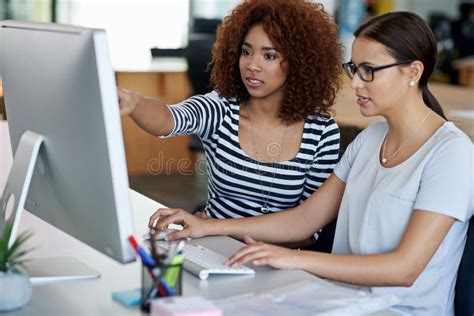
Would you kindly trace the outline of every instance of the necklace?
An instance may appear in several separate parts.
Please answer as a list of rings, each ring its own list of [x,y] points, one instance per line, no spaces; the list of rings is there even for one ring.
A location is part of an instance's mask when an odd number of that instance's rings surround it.
[[[387,134],[382,145],[382,164],[385,164],[398,154],[410,141],[418,131],[433,111],[429,110],[425,117],[423,118],[417,126],[411,133],[407,139],[399,146],[397,150],[388,157],[385,157],[385,149],[388,136],[388,132]]]
[[[255,153],[255,160],[258,168],[257,173],[258,173],[263,203],[259,209],[264,213],[268,213],[270,210],[268,203],[269,198],[271,194],[276,174],[276,170],[274,170],[271,184],[267,194],[265,194],[263,183],[261,175],[262,172],[260,168],[260,164],[258,152],[256,148],[255,141],[253,126],[252,122],[249,108],[249,104],[247,102],[246,106],[247,112],[249,119],[251,130],[251,134],[252,148]],[[281,143],[276,143],[276,144],[272,142],[267,148],[269,148],[271,152],[276,152],[272,145],[276,145],[276,151],[279,152],[276,162],[280,161],[282,155],[284,142],[285,140],[288,128],[288,125],[287,125],[284,132]]]

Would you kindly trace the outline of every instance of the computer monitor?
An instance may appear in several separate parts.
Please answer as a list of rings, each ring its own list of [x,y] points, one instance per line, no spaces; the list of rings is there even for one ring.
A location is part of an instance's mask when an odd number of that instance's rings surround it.
[[[0,220],[0,229],[10,222],[16,230],[23,204],[28,211],[101,252],[122,263],[133,261],[135,257],[132,247],[128,244],[127,237],[133,234],[133,227],[129,187],[114,71],[110,60],[106,34],[104,30],[54,24],[13,21],[1,21],[1,72],[3,79],[4,95],[14,160],[3,196],[3,213],[7,203],[15,204],[11,214],[3,214]]]

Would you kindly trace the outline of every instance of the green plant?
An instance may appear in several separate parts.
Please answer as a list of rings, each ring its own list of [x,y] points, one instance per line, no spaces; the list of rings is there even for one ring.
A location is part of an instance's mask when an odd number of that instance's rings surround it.
[[[29,232],[24,232],[20,233],[10,248],[8,247],[8,243],[10,236],[12,232],[13,224],[7,224],[0,240],[0,271],[5,272],[13,268],[18,266],[22,266],[28,260],[24,258],[31,249],[23,249],[25,242],[33,235]]]

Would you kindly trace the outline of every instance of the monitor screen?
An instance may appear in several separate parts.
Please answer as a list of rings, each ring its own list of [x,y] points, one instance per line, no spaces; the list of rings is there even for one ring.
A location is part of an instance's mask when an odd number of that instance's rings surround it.
[[[30,131],[41,135],[44,139],[39,151],[25,202],[25,209],[44,220],[101,252],[122,263],[134,260],[133,248],[128,244],[127,237],[133,233],[133,226],[126,164],[115,79],[109,55],[106,33],[102,30],[55,24],[12,21],[1,21],[1,66],[7,115],[12,147],[14,154],[24,133]],[[17,154],[14,159],[28,159]]]

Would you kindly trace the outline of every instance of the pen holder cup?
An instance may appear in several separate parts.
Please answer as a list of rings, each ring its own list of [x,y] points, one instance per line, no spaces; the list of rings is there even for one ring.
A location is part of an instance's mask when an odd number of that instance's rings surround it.
[[[182,266],[184,258],[182,255],[178,255],[173,260],[171,264],[165,265],[158,265],[158,267],[152,268],[142,264],[141,275],[142,273],[142,282],[140,306],[142,311],[149,313],[151,300],[155,298],[181,295],[182,289]]]

